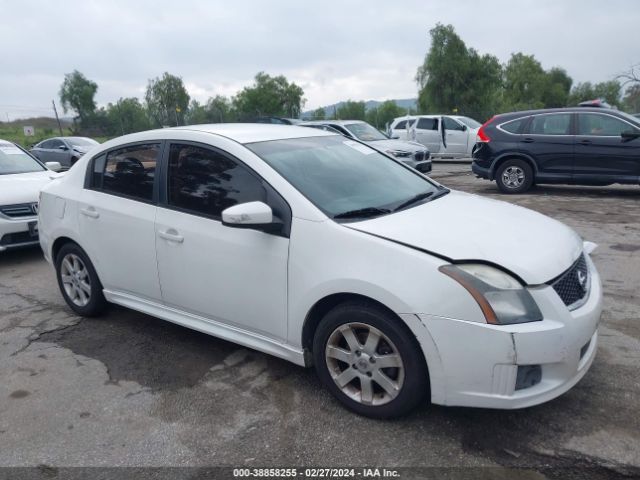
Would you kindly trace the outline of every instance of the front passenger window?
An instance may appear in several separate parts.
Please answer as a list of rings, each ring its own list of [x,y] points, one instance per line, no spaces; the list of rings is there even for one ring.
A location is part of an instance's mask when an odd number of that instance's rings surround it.
[[[260,180],[247,168],[219,152],[209,149],[187,144],[172,144],[170,148],[168,179],[168,202],[171,206],[220,219],[223,210],[234,205],[254,201],[266,202],[267,194]]]

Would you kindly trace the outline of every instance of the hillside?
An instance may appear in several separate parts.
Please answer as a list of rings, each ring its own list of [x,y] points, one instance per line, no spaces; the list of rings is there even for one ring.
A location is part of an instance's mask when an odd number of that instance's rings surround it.
[[[408,99],[392,99],[398,106],[404,109],[416,109],[417,102],[417,98],[410,98]],[[346,102],[341,100],[340,102],[323,107],[325,110],[326,115],[332,115],[335,109],[336,110]],[[384,101],[369,100],[365,102],[365,107],[366,111],[379,106]],[[302,113],[302,117],[303,119],[312,117],[315,110],[309,110]]]

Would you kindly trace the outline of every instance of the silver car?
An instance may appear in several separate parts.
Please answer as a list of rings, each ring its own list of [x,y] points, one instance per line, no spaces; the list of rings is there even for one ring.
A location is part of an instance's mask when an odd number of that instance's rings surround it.
[[[56,137],[50,139],[44,140],[34,146],[30,151],[35,156],[43,163],[50,162],[58,162],[64,168],[68,169],[81,157],[88,151],[99,143],[91,138],[83,137]]]
[[[429,173],[432,169],[432,164],[430,158],[430,152],[424,145],[414,142],[401,140],[391,139],[369,124],[363,121],[355,120],[325,120],[323,121],[312,121],[304,122],[298,125],[317,128],[330,129],[350,138],[353,138],[365,143],[378,150],[391,155],[411,167],[423,173]]]

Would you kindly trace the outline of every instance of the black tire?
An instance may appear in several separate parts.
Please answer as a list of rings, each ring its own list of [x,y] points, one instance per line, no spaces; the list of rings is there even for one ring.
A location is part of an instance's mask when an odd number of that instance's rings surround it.
[[[517,194],[522,193],[530,189],[533,184],[534,178],[533,171],[529,163],[521,159],[514,158],[505,160],[499,167],[496,172],[495,178],[497,185],[501,192],[509,194]],[[510,181],[507,177],[512,176]]]
[[[422,402],[429,393],[429,382],[426,361],[417,340],[406,325],[395,316],[374,304],[360,301],[342,303],[327,313],[320,323],[314,335],[313,350],[315,368],[324,386],[344,405],[358,414],[374,418],[392,418],[407,414]],[[375,401],[383,402],[385,395],[391,399],[381,404],[367,404],[360,402],[363,398],[363,386],[361,378],[366,381],[365,372],[360,371],[356,365],[327,358],[325,354],[330,339],[336,339],[335,333],[339,327],[345,327],[350,324],[370,326],[386,336],[390,344],[383,338],[376,348],[381,349],[385,347],[398,354],[402,361],[401,369],[387,368],[381,373],[388,374],[400,386],[394,398],[386,394],[381,385],[375,382],[376,372],[373,377],[366,372],[370,379],[368,381],[373,387]],[[348,370],[350,375],[357,373],[358,377],[354,378],[345,388],[356,390],[360,389],[360,400],[353,398],[339,387],[332,377]],[[357,358],[361,364],[366,355],[363,350]],[[361,334],[356,326],[352,330],[357,336]],[[367,337],[357,339],[364,346]],[[401,381],[397,381],[400,376],[400,371],[404,372]],[[335,363],[333,367],[329,366],[329,362]]]
[[[74,312],[81,316],[88,317],[98,316],[104,312],[108,304],[103,294],[103,287],[93,266],[87,255],[81,247],[75,243],[69,242],[61,247],[55,259],[56,276],[61,293],[67,304]],[[80,270],[80,275],[84,275],[82,272],[86,271],[86,276],[80,277],[73,280],[74,286],[70,288],[73,294],[73,288],[79,291],[80,281],[84,281],[83,286],[89,285],[89,291],[82,294],[89,298],[86,304],[82,304],[82,300],[74,300],[68,292],[63,281],[63,272],[67,272],[67,266],[63,267],[63,261],[72,259],[74,256],[80,260],[84,268]]]

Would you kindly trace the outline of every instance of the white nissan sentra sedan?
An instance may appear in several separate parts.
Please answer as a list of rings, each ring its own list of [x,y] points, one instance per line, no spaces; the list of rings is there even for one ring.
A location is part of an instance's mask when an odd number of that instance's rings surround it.
[[[101,313],[109,301],[306,366],[314,365],[326,388],[351,410],[373,417],[394,417],[408,412],[427,397],[436,404],[500,408],[520,408],[542,403],[567,391],[585,375],[595,356],[602,295],[599,276],[589,255],[595,244],[584,242],[569,227],[528,209],[447,189],[414,170],[364,144],[328,132],[293,126],[222,124],[156,130],[126,136],[107,142],[80,159],[67,175],[43,188],[40,206],[40,241],[47,260],[54,264],[63,297],[77,315],[92,316]]]

